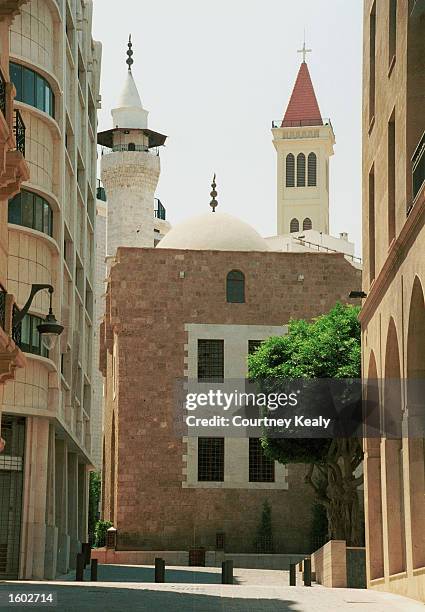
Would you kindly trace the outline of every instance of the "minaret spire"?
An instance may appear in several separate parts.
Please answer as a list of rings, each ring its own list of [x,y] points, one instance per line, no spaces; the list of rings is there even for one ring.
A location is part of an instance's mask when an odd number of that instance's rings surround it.
[[[213,214],[215,211],[216,206],[217,208],[218,202],[216,198],[217,194],[216,187],[216,175],[214,172],[213,181],[211,185],[212,189],[211,193],[210,194],[212,198],[210,204]]]
[[[126,62],[127,63],[129,72],[131,72],[131,68],[134,61],[132,57],[133,55],[132,45],[131,38],[131,33],[129,36],[127,55],[128,56]]]

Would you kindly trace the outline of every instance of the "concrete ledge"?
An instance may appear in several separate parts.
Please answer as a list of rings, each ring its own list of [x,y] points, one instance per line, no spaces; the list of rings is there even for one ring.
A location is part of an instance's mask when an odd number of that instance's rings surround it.
[[[167,565],[174,566],[184,566],[189,564],[189,555],[188,551],[124,551],[102,548],[97,549],[92,549],[92,558],[97,559],[99,563],[104,564],[140,565],[153,565],[155,561],[155,557],[162,557]]]

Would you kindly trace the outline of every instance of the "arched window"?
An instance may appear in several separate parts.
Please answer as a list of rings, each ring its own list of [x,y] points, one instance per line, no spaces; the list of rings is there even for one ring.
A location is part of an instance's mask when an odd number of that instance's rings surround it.
[[[16,100],[30,105],[54,117],[55,113],[55,97],[51,87],[47,80],[42,76],[36,72],[20,64],[10,62],[10,72],[11,80],[14,84],[17,92],[16,96]]]
[[[291,233],[300,231],[299,230],[299,223],[298,219],[294,218],[293,218],[290,223],[290,231]]]
[[[303,230],[311,230],[312,228],[312,222],[310,218],[305,218],[303,222]]]
[[[308,156],[308,186],[316,186],[317,182],[317,158],[315,153],[311,152]]]
[[[286,187],[294,187],[295,185],[295,158],[293,154],[289,153],[286,157]]]
[[[9,201],[8,208],[8,221],[11,223],[31,228],[49,235],[53,236],[53,213],[49,204],[43,197],[24,189]]]
[[[128,151],[136,151],[136,147],[135,143],[129,143],[128,146]]]
[[[306,178],[305,176],[306,174],[306,159],[304,154],[303,153],[299,153],[297,157],[297,186],[300,187],[304,187]]]
[[[228,273],[226,281],[226,287],[227,303],[245,303],[245,279],[244,275],[241,271],[237,270],[233,270]]]

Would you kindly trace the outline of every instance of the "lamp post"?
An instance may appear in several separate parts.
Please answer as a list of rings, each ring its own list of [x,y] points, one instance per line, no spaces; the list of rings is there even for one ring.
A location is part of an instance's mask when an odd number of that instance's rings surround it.
[[[52,297],[54,290],[53,286],[48,284],[33,284],[31,288],[30,296],[22,309],[16,312],[13,318],[12,325],[14,331],[17,328],[25,316],[27,314],[35,296],[40,291],[46,289],[49,291],[50,299],[49,311],[43,323],[38,325],[37,329],[41,337],[41,341],[47,350],[53,350],[57,340],[65,328],[57,321],[52,309]]]

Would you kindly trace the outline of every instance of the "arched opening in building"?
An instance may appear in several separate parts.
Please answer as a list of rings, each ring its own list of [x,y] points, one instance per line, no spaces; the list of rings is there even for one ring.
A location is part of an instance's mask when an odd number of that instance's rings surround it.
[[[308,186],[316,186],[317,182],[317,158],[315,153],[311,152],[308,156]]]
[[[303,222],[303,230],[311,230],[312,228],[312,222],[310,218],[305,218]]]
[[[299,223],[298,219],[294,218],[293,218],[290,223],[290,233],[298,232],[299,230]]]
[[[387,531],[389,574],[393,575],[406,570],[406,563],[404,517],[404,492],[402,434],[401,430],[402,424],[402,403],[399,346],[396,328],[393,318],[391,318],[388,328],[385,352],[385,364],[383,424],[385,440],[385,459],[384,472],[386,496],[387,518]]]
[[[295,158],[293,154],[289,153],[286,157],[286,187],[294,187],[295,185]]]
[[[299,153],[297,157],[297,186],[300,187],[305,187],[306,177],[306,159],[304,153]]]
[[[365,427],[365,437],[364,444],[366,453],[365,476],[367,507],[367,545],[369,549],[370,580],[384,577],[383,532],[382,506],[381,465],[380,411],[379,384],[375,357],[372,350],[370,357],[365,392],[366,396],[364,421]]]
[[[110,520],[113,524],[115,521],[115,487],[116,481],[115,477],[116,471],[116,451],[115,412],[113,412],[112,419],[111,442],[110,470]]]
[[[425,457],[424,438],[416,434],[423,425],[423,405],[425,373],[425,309],[424,294],[420,279],[416,277],[413,286],[409,314],[407,345],[407,399],[408,429],[409,485],[413,569],[425,566]]]
[[[136,146],[135,143],[132,142],[128,144],[128,151],[134,151],[136,150]]]
[[[226,283],[226,295],[228,303],[245,303],[245,276],[241,271],[237,270],[232,270],[227,274]]]

